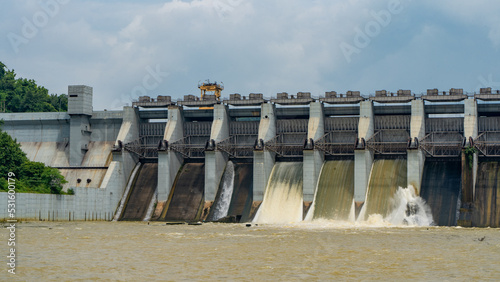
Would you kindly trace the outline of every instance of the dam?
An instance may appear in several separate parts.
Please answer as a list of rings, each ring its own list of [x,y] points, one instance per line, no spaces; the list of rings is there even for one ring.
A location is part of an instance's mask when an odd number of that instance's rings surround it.
[[[500,227],[500,194],[498,186],[500,153],[500,93],[489,88],[481,88],[480,93],[464,94],[462,89],[439,90],[430,88],[425,94],[416,94],[406,89],[393,93],[383,90],[376,91],[374,95],[361,95],[359,91],[325,92],[323,96],[313,97],[308,91],[295,94],[277,93],[276,97],[266,98],[261,93],[231,94],[229,98],[220,100],[213,95],[204,95],[202,99],[189,94],[175,102],[169,96],[143,97],[119,111],[92,111],[92,87],[80,85],[68,86],[69,105],[67,113],[2,113],[3,129],[19,142],[30,160],[43,162],[59,169],[68,181],[63,189],[74,189],[74,195],[56,195],[18,194],[18,218],[40,220],[129,220],[249,222],[279,224],[318,220],[363,221],[376,214],[384,218],[393,217],[396,197],[408,189],[428,207],[434,225]],[[411,213],[421,209],[408,202],[402,212]],[[2,218],[8,218],[6,209],[0,208]],[[0,193],[0,198],[7,198],[7,193]]]

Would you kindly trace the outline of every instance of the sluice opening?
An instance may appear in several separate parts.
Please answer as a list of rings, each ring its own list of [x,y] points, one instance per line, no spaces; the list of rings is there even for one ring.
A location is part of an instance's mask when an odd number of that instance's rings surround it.
[[[216,221],[227,216],[234,188],[235,169],[233,161],[229,161],[226,165],[219,187],[214,203],[211,208],[209,214],[207,218],[208,221]]]
[[[250,214],[250,210],[252,205],[253,185],[253,163],[246,163],[229,161],[226,166],[224,173],[222,177],[216,198],[214,204],[211,209],[207,220],[212,221],[235,222],[242,222],[247,221]]]
[[[302,221],[303,213],[303,162],[277,162],[274,167],[267,185],[262,204],[256,214],[253,222],[258,223],[267,223],[282,224]]]
[[[234,185],[233,194],[229,208],[228,215],[241,215],[241,219],[240,222],[244,222],[248,221],[253,201],[253,163],[236,163]]]
[[[472,216],[472,225],[479,227],[500,227],[500,161],[487,161],[479,163],[477,179],[475,189],[475,195],[474,208]]]
[[[200,218],[203,207],[205,171],[205,163],[185,163],[178,172],[168,200],[162,213],[160,216],[159,220],[188,221],[198,220]]]
[[[158,163],[143,163],[135,179],[131,190],[129,194],[123,211],[120,220],[137,221],[143,220],[145,217],[149,206],[157,188],[158,172]]]
[[[427,160],[424,166],[424,170],[422,178],[421,191],[421,197],[427,202],[431,209],[435,224],[441,226],[455,226],[457,223],[457,213],[459,208],[458,203],[461,186],[461,165],[460,161],[439,161]]]

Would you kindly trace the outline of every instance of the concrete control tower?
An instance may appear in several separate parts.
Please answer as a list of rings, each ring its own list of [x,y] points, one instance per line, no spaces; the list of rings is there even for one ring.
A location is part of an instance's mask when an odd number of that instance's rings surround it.
[[[84,156],[88,149],[91,135],[90,119],[93,111],[92,102],[93,88],[85,85],[70,85],[68,88],[68,113],[70,116],[70,143],[69,162],[70,166],[80,166]]]

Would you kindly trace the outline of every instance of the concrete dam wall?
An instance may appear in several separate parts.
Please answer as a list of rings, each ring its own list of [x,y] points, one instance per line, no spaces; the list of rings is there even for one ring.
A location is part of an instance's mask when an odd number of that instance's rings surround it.
[[[123,120],[124,113],[131,110],[94,112],[91,105],[92,95],[92,88],[87,86],[69,86],[68,90],[70,110],[66,113],[18,113],[0,114],[0,118],[4,121],[3,129],[20,143],[22,149],[30,160],[44,163],[49,166],[58,168],[68,182],[63,186],[63,190],[74,189],[74,195],[49,195],[21,193],[16,193],[16,217],[20,219],[37,220],[111,220],[116,212],[116,206],[122,195],[130,170],[121,160],[127,156],[112,156],[112,148],[120,132],[124,135],[128,135],[126,124]],[[1,218],[8,218],[7,208],[1,207]],[[7,193],[0,193],[0,199],[7,201]]]
[[[436,225],[498,226],[496,179],[493,163],[500,157],[500,142],[496,132],[500,131],[500,120],[497,114],[499,96],[487,92],[468,97],[454,90],[443,94],[432,91],[419,97],[403,92],[392,95],[377,92],[374,97],[363,97],[354,92],[343,94],[327,92],[323,98],[312,98],[307,92],[290,98],[282,93],[277,98],[268,100],[257,94],[247,98],[232,95],[228,100],[186,100],[175,103],[166,100],[134,102],[134,107],[127,107],[117,112],[94,112],[88,109],[88,88],[76,85],[72,90],[85,98],[74,102],[68,113],[45,113],[25,115],[0,114],[5,121],[4,129],[19,141],[29,158],[59,168],[70,182],[64,187],[84,191],[91,188],[101,191],[106,211],[115,217],[121,198],[141,209],[140,215],[129,218],[143,220],[145,211],[155,203],[152,219],[171,221],[226,220],[278,223],[308,220],[367,220],[372,213],[389,218],[397,208],[398,197],[405,188],[429,206],[432,219]],[[294,219],[273,215],[272,209],[285,207],[290,203],[281,201],[276,193],[289,194],[299,192],[299,205],[293,204]],[[150,165],[147,181],[138,176],[130,191],[125,191],[137,162]],[[419,209],[410,201],[402,211],[411,214]],[[59,205],[50,204],[39,215],[41,220],[46,209],[59,210]],[[80,197],[78,191],[72,199],[77,202],[94,202]],[[156,177],[156,186],[148,183],[151,177]],[[294,171],[294,164],[301,167]],[[33,209],[41,209],[37,203]],[[144,189],[149,193],[138,193]]]

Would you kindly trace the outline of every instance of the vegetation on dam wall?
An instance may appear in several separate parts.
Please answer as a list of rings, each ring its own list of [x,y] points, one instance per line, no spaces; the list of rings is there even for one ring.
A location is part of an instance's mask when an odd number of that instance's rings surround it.
[[[15,173],[16,185],[16,192],[37,193],[65,194],[62,190],[62,185],[67,182],[60,173],[58,169],[49,167],[42,163],[29,161],[25,154],[21,149],[20,144],[15,141],[9,134],[1,130],[1,120],[0,123],[0,191],[8,191],[7,176],[9,172]]]
[[[66,112],[68,108],[68,98],[66,94],[57,95],[57,94],[48,95],[48,90],[42,86],[38,86],[34,80],[23,78],[16,78],[15,70],[8,70],[6,66],[0,61],[0,100],[2,104],[0,108],[0,112],[58,112],[56,111]],[[3,104],[5,101],[5,107]]]

